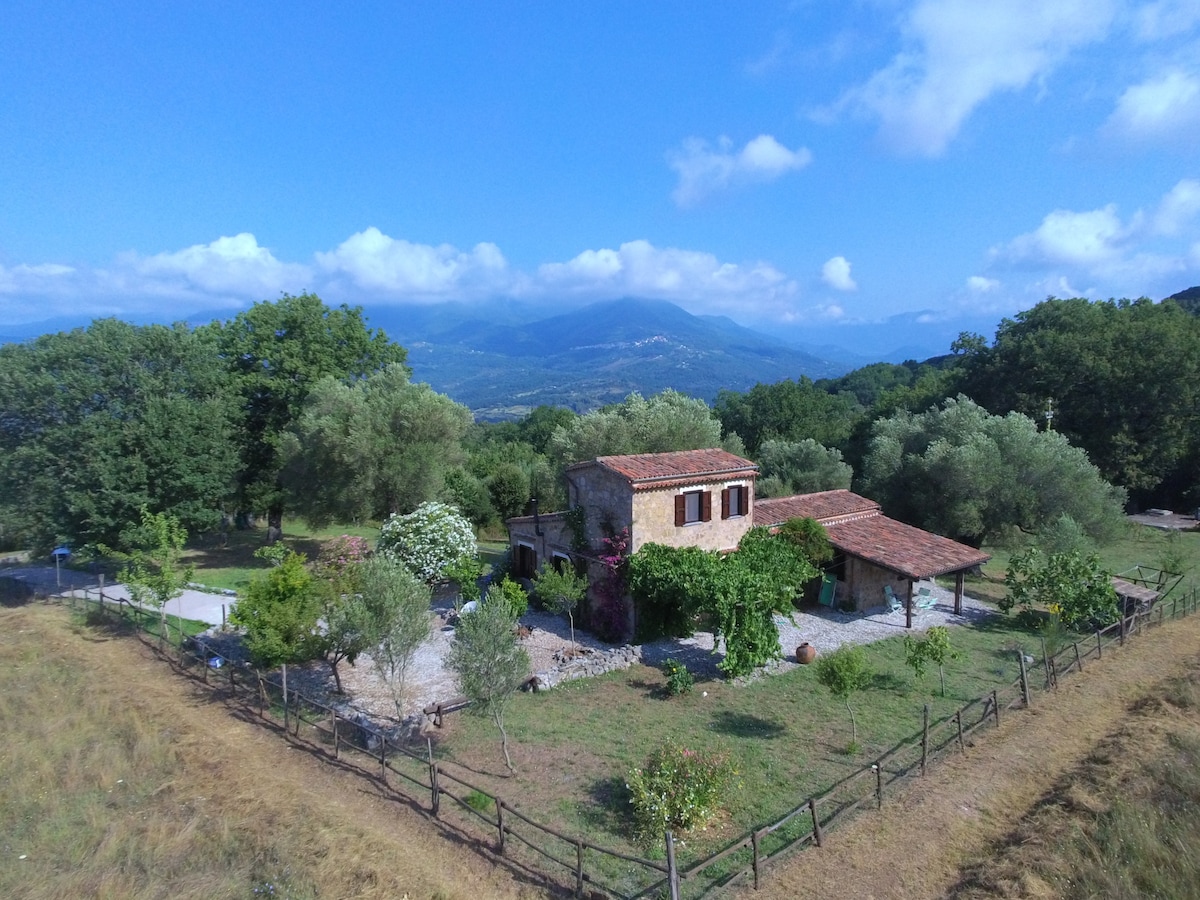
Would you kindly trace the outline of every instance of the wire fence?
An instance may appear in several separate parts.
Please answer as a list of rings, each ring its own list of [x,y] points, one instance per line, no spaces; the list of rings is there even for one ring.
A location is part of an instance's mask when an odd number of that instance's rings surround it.
[[[180,671],[220,692],[287,736],[318,751],[329,760],[347,766],[376,781],[388,794],[428,813],[434,820],[525,873],[580,897],[702,899],[747,884],[757,888],[770,865],[806,846],[822,846],[829,833],[862,809],[880,809],[896,784],[925,772],[947,754],[965,752],[970,738],[983,727],[997,728],[1010,713],[1031,707],[1035,693],[1057,690],[1061,679],[1084,673],[1086,663],[1114,651],[1148,630],[1199,610],[1198,591],[1136,612],[1092,634],[1049,646],[1043,640],[1041,660],[1019,651],[1020,678],[966,704],[948,716],[933,720],[926,704],[916,733],[818,795],[800,799],[788,813],[739,837],[714,854],[682,868],[676,859],[674,835],[665,833],[663,861],[618,852],[535,821],[499,796],[440,767],[427,740],[424,754],[414,750],[358,714],[349,714],[286,687],[286,669],[276,678],[212,652],[202,639],[189,638],[178,624],[104,593],[103,589],[74,591],[59,598],[78,611],[121,622]]]

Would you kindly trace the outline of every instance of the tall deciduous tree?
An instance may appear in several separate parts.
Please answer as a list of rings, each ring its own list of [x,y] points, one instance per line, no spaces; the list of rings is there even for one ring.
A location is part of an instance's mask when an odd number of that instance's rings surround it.
[[[1033,535],[1068,515],[1095,540],[1108,540],[1122,527],[1123,491],[1106,483],[1081,449],[1072,446],[1060,432],[1038,430],[1036,422],[1018,413],[996,417],[963,396],[917,415],[903,411],[875,423],[870,451],[864,465],[863,491],[881,503],[890,516],[976,546],[1011,527]]]
[[[311,390],[325,376],[348,380],[359,379],[393,364],[403,365],[407,351],[388,340],[384,332],[367,328],[360,307],[329,308],[315,295],[306,293],[298,296],[284,295],[275,302],[259,302],[227,323],[215,323],[207,328],[216,338],[222,357],[234,377],[240,405],[240,419],[237,444],[240,456],[239,500],[244,510],[267,510],[269,525],[281,529],[286,496],[279,477],[283,462],[281,447],[283,436],[296,421]]]
[[[993,412],[1016,411],[1039,420],[1050,408],[1053,428],[1084,449],[1105,478],[1132,491],[1137,499],[1171,501],[1190,488],[1200,496],[1200,320],[1173,302],[1154,303],[1147,299],[1094,302],[1083,299],[1050,299],[1001,323],[991,348],[975,345],[966,355],[967,378],[962,389]]]
[[[122,548],[122,532],[138,520],[143,506],[176,517],[189,532],[204,531],[217,524],[224,501],[230,496],[236,460],[232,438],[234,408],[228,398],[228,377],[207,334],[192,332],[185,325],[141,327],[106,318],[73,332],[45,335],[30,343],[0,346],[0,493],[17,531],[36,551],[47,551],[59,541]]]
[[[721,445],[721,427],[705,403],[672,390],[668,390],[647,399],[634,392],[620,403],[589,413],[556,428],[550,442],[552,452],[561,464],[567,465],[605,455],[662,452],[716,447]]]
[[[387,518],[389,514],[410,512],[423,502],[436,499],[444,488],[446,472],[463,458],[460,442],[471,423],[471,411],[425,385],[410,383],[406,367],[395,364],[350,384],[329,376],[314,385],[295,424],[282,438],[281,448],[284,464],[280,475],[292,509],[313,525]]]
[[[850,488],[853,474],[851,467],[843,461],[841,452],[833,448],[827,448],[813,440],[807,438],[800,441],[767,440],[761,446],[757,459],[760,466],[760,478],[755,492],[764,497],[776,497],[830,490]]]
[[[762,443],[773,438],[790,441],[812,439],[825,446],[838,446],[847,439],[854,421],[857,405],[851,396],[830,393],[814,384],[809,378],[803,377],[798,381],[787,380],[772,384],[758,384],[745,393],[723,391],[719,393],[714,406],[714,413],[720,422],[725,434],[735,433],[739,435],[749,453],[757,454]]]

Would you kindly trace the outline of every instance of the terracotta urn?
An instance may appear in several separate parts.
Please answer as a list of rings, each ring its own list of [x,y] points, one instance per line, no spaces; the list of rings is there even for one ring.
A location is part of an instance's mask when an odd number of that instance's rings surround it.
[[[804,642],[799,645],[795,652],[797,662],[804,665],[810,664],[816,656],[816,648],[808,642]]]

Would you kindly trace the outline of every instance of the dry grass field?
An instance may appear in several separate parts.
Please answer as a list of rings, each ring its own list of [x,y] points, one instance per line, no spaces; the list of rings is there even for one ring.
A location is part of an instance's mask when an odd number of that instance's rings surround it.
[[[135,638],[81,622],[62,607],[35,604],[0,609],[0,724],[0,896],[7,898],[237,898],[241,897],[488,898],[540,897],[545,892],[472,850],[404,804],[381,798],[371,782],[293,748],[271,730],[248,720],[150,654]]]
[[[1119,841],[1097,854],[1068,846],[1065,836],[1097,825],[1074,819],[1055,823],[1039,818],[1063,796],[1087,797],[1094,812],[1109,812],[1122,792],[1097,793],[1092,784],[1151,784],[1164,761],[1155,751],[1172,745],[1166,736],[1180,720],[1182,708],[1193,721],[1200,717],[1188,704],[1200,666],[1200,617],[1192,616],[1147,633],[1126,649],[1091,663],[1085,675],[1064,681],[1059,692],[1038,695],[1030,712],[1010,715],[999,732],[987,733],[964,756],[951,756],[888,803],[880,813],[868,812],[832,836],[822,850],[802,852],[772,869],[762,891],[743,891],[746,899],[852,896],[864,900],[949,897],[1083,897],[1196,896],[1197,882],[1180,894],[1113,889],[1113,884],[1077,892],[1079,871],[1113,869],[1106,860],[1120,856]],[[1200,852],[1194,838],[1178,842],[1168,850],[1196,872]],[[1096,764],[1117,760],[1121,768],[1097,776]],[[1184,818],[1200,819],[1194,798]],[[1139,788],[1127,788],[1122,793],[1136,797]]]

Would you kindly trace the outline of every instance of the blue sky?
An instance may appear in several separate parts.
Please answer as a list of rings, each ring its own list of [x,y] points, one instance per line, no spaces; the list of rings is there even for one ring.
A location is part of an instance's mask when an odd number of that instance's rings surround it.
[[[10,325],[69,315],[177,318],[312,289],[332,303],[390,304],[507,298],[565,306],[621,296],[654,297],[757,325],[871,321],[917,309],[939,318],[1011,314],[1048,296],[1163,296],[1200,282],[1200,1],[954,0],[741,3],[64,3],[46,2],[7,5],[0,28],[0,314]]]

